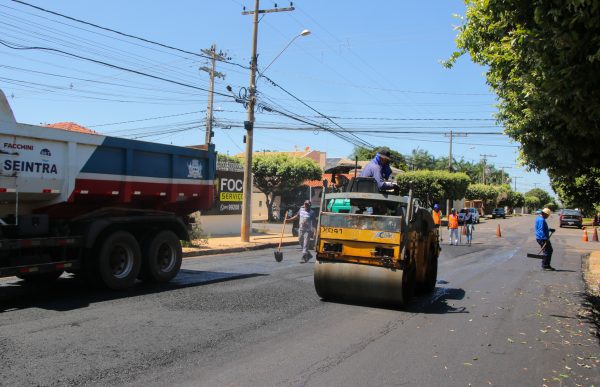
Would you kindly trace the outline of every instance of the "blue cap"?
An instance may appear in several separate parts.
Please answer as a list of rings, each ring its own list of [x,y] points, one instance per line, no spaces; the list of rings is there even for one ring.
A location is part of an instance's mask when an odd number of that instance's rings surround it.
[[[434,208],[433,206],[434,209],[439,209],[439,205],[438,204],[434,204]]]

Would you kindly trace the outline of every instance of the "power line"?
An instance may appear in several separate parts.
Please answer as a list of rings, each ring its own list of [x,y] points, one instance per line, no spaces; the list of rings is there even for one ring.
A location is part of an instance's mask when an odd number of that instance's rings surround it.
[[[111,28],[101,26],[97,24],[89,22],[47,9],[19,0],[10,0],[12,1],[38,10],[44,12],[83,24],[114,33],[123,36],[141,41],[183,53],[207,59],[211,59],[209,56],[200,54],[155,41],[119,31]],[[249,70],[250,66],[246,66],[224,59],[219,61]]]
[[[206,89],[199,87],[157,76],[142,72],[137,70],[131,69],[90,58],[85,57],[58,49],[38,46],[23,46],[12,43],[10,43],[0,40],[0,44],[11,49],[18,50],[38,50],[54,52],[91,62],[124,71],[151,78],[194,89],[208,92],[208,89]],[[225,97],[232,98],[230,95],[223,93],[216,92],[214,93]],[[19,0],[11,0],[15,2]]]

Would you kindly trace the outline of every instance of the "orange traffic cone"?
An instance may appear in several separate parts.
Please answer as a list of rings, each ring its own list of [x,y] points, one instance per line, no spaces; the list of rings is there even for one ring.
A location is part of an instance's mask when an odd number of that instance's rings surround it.
[[[588,242],[587,228],[586,230],[584,227],[583,231],[583,235],[582,240],[584,242]]]
[[[500,226],[500,224],[498,224],[496,232],[496,236],[500,238],[501,237],[502,237]]]
[[[592,239],[592,241],[596,242],[600,241],[598,239],[598,234],[597,229],[598,228],[594,227],[594,231]]]

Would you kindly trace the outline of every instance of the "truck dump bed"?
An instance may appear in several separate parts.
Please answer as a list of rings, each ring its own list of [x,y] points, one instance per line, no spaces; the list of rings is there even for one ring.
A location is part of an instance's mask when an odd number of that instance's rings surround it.
[[[214,201],[216,158],[213,144],[205,150],[160,144],[17,123],[4,94],[0,92],[0,214],[46,213],[52,218],[70,218],[101,207],[119,207],[169,211],[181,215],[209,208]]]

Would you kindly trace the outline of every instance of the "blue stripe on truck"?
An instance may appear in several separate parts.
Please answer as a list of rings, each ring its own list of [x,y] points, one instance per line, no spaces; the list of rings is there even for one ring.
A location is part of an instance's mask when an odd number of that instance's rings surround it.
[[[106,137],[102,144],[96,149],[80,171],[86,173],[164,178],[215,180],[215,161],[214,145],[207,151],[197,149],[112,137]]]

